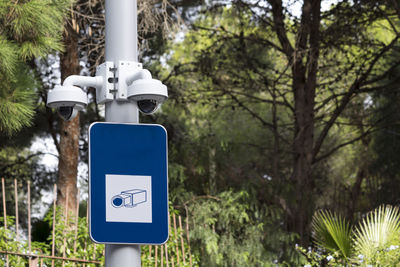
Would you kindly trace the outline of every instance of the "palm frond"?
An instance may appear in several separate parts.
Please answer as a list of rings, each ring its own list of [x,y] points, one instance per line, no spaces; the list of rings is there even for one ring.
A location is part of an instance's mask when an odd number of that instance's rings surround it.
[[[363,255],[368,258],[372,258],[378,250],[383,249],[394,236],[400,234],[400,214],[398,208],[387,205],[386,206],[382,205],[369,214],[360,222],[358,227],[356,228],[354,238],[355,248],[358,253]]]
[[[317,245],[322,248],[334,253],[339,253],[346,260],[351,257],[352,251],[352,239],[351,228],[349,223],[343,218],[339,216],[328,211],[319,211],[314,214],[312,224],[313,236]]]

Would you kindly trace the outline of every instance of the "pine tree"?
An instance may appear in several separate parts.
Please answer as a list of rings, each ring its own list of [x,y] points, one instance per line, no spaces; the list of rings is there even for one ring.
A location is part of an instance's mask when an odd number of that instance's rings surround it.
[[[64,16],[68,6],[70,6],[72,0],[32,0],[28,1],[8,0],[0,0],[0,131],[10,135],[20,130],[22,127],[30,125],[34,115],[35,97],[35,89],[37,86],[34,73],[31,67],[35,58],[42,57],[51,52],[62,50],[61,37]]]

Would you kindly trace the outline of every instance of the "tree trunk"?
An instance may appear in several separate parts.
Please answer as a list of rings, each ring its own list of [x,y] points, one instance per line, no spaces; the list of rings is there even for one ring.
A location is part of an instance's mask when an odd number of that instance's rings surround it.
[[[295,185],[294,199],[295,203],[292,206],[294,218],[294,229],[300,236],[301,244],[304,245],[308,243],[308,229],[314,207],[313,194],[312,169],[314,132],[314,99],[312,96],[315,92],[315,87],[310,88],[305,84],[305,80],[302,78],[305,73],[301,70],[296,70],[296,72],[293,87],[295,99],[295,134],[293,144],[294,157],[293,166],[292,180]]]
[[[57,197],[57,204],[67,209],[71,212],[74,213],[76,209],[77,197],[77,172],[79,152],[79,140],[80,132],[79,115],[70,121],[62,121],[60,136],[59,150],[59,156],[57,188],[58,188]],[[62,82],[67,77],[74,74],[79,74],[80,70],[78,48],[78,37],[74,30],[68,25],[66,25],[63,38],[64,41],[65,51],[61,56],[60,61]]]
[[[314,112],[317,81],[318,62],[320,47],[320,0],[305,0],[303,4],[302,11],[301,24],[296,39],[295,49],[293,55],[289,55],[292,63],[292,68],[293,82],[292,87],[295,105],[294,110],[295,115],[294,126],[295,131],[293,143],[293,154],[294,152],[292,181],[294,185],[292,188],[294,197],[292,199],[292,219],[288,226],[300,235],[300,242],[303,246],[309,244],[309,229],[314,209],[314,183],[312,174],[314,157],[314,130],[315,116]]]

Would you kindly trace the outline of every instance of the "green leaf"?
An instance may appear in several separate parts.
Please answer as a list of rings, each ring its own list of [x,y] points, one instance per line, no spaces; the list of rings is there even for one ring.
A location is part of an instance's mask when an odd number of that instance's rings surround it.
[[[312,225],[313,235],[316,244],[322,248],[334,253],[338,253],[345,258],[346,261],[351,257],[352,253],[352,241],[351,236],[352,236],[350,224],[343,218],[339,216],[328,211],[320,211],[314,214]]]
[[[388,205],[386,206],[382,205],[369,214],[361,221],[356,229],[354,238],[355,248],[358,253],[370,259],[374,257],[379,250],[385,249],[391,238],[398,236],[400,233],[400,214],[398,208]]]

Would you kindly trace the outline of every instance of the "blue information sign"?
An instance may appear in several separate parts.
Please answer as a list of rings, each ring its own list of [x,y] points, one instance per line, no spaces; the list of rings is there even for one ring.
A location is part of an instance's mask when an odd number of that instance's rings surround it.
[[[164,244],[168,238],[168,200],[167,177],[167,134],[165,128],[159,125],[102,123],[92,123],[89,129],[89,224],[91,238],[94,242],[109,244]]]

